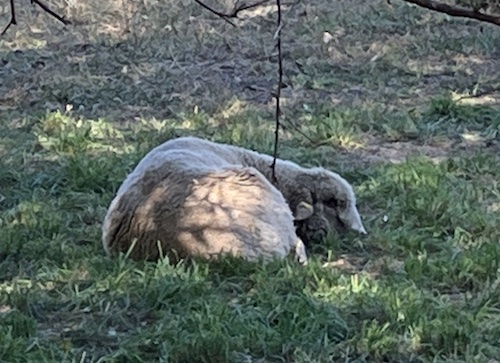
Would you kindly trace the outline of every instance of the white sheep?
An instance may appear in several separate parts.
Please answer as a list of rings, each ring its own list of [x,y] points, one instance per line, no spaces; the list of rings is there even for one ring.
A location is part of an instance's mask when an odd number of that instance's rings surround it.
[[[108,255],[117,252],[129,253],[130,258],[156,260],[163,254],[173,261],[188,257],[210,258],[228,254],[242,257],[248,260],[283,258],[293,251],[301,264],[307,264],[307,257],[304,245],[295,233],[294,218],[282,194],[254,168],[226,165],[214,155],[182,148],[178,150],[165,150],[160,153],[148,154],[122,184],[110,206],[103,225],[103,244]],[[296,213],[298,219],[310,214],[307,205],[300,205]]]
[[[363,234],[367,234],[356,206],[356,198],[352,186],[338,174],[320,167],[306,168],[287,160],[278,159],[275,168],[276,181],[275,186],[284,196],[294,214],[301,202],[311,206],[311,216],[297,224],[297,232],[305,243],[321,241],[328,232],[350,229]],[[161,163],[163,153],[169,150],[192,150],[205,155],[205,160],[211,160],[216,165],[237,165],[251,167],[256,169],[272,182],[272,172],[271,165],[273,160],[272,156],[260,153],[241,147],[213,142],[195,137],[180,137],[166,142],[152,149],[138,165],[138,169],[148,168],[151,163]]]
[[[306,262],[305,251],[302,240],[307,243],[321,240],[330,232],[344,228],[366,233],[357,209],[355,195],[349,183],[337,174],[321,168],[304,168],[292,162],[278,159],[276,166],[276,188],[271,183],[271,156],[235,146],[213,142],[194,137],[182,137],[165,142],[153,149],[142,159],[120,187],[108,210],[103,227],[103,244],[108,253],[115,251],[127,252],[134,238],[138,240],[130,255],[134,258],[158,259],[158,245],[172,259],[172,248],[181,257],[192,255],[205,256],[229,252],[251,259],[257,256],[285,256],[294,247],[299,260]],[[294,218],[297,226],[296,233],[293,227]]]

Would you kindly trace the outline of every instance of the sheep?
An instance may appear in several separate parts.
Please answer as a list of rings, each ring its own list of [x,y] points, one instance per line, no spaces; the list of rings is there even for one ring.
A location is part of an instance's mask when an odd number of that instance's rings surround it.
[[[296,221],[297,234],[306,245],[321,242],[330,233],[352,230],[362,234],[367,234],[356,205],[356,198],[352,186],[338,174],[327,170],[321,167],[305,168],[293,162],[287,160],[277,159],[275,170],[276,180],[274,184],[283,195],[291,210],[295,213],[301,205],[309,205],[310,214]],[[237,165],[256,168],[268,181],[273,182],[271,165],[273,160],[272,156],[236,146],[214,142],[190,136],[172,139],[152,149],[138,165],[138,170],[143,170],[149,167],[150,163],[161,163],[165,152],[172,150],[194,150],[207,156],[204,158],[219,166],[226,165]]]
[[[366,234],[357,208],[354,192],[349,183],[339,175],[320,167],[304,168],[290,161],[278,159],[275,167],[276,181],[272,184],[271,156],[236,146],[217,143],[194,137],[181,137],[166,142],[152,149],[138,164],[121,185],[109,208],[103,224],[103,244],[108,255],[119,251],[126,252],[131,248],[133,240],[138,240],[129,253],[130,258],[156,260],[162,253],[172,260],[196,256],[208,258],[225,254],[230,254],[252,260],[262,257],[268,259],[272,256],[285,257],[292,249],[300,263],[308,263],[304,244],[320,241],[329,233],[337,230],[350,229]]]
[[[282,194],[254,168],[228,164],[218,157],[191,149],[178,148],[148,154],[122,184],[110,205],[104,220],[102,238],[105,251],[109,255],[119,252],[128,253],[131,259],[158,260],[162,255],[168,257],[173,264],[180,259],[193,258],[209,259],[225,255],[239,256],[251,261],[262,259],[283,258],[293,251],[299,263],[308,264],[304,243],[296,235],[293,215]],[[299,204],[295,213],[295,221],[309,216],[309,205]]]

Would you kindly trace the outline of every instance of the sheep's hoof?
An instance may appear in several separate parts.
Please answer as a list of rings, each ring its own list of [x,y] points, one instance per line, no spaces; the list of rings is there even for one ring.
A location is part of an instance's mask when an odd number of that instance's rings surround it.
[[[308,260],[306,251],[305,246],[302,240],[299,238],[296,243],[295,249],[295,253],[297,261],[302,265],[305,266],[308,264]]]

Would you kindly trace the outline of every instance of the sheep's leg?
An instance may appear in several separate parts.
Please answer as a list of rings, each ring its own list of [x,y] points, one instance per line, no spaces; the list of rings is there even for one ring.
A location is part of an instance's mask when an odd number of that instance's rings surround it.
[[[299,263],[305,266],[308,262],[308,259],[305,246],[303,242],[300,238],[297,238],[297,239],[295,247],[295,256]]]

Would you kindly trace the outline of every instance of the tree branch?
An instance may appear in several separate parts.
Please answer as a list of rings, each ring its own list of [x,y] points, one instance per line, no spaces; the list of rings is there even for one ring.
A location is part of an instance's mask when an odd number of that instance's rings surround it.
[[[11,25],[15,25],[17,24],[15,10],[14,0],[10,0],[10,7],[11,11],[10,14],[11,14],[9,22],[4,28],[0,35],[0,37],[3,36],[10,27]]]
[[[456,17],[463,17],[477,20],[490,23],[495,25],[500,26],[500,16],[488,15],[475,10],[471,10],[456,6],[453,6],[431,0],[402,0],[434,11],[444,13]]]
[[[222,19],[231,25],[235,27],[236,25],[227,18],[229,18],[228,14],[223,13],[216,10],[210,7],[199,0],[193,0],[197,3],[204,8],[208,10]]]
[[[261,0],[254,3],[247,4],[245,3],[241,3],[243,4],[236,6],[235,4],[235,7],[231,13],[229,15],[230,17],[237,18],[239,12],[257,7],[271,0]]]
[[[280,106],[280,102],[281,90],[283,83],[283,65],[281,41],[281,31],[283,26],[282,22],[281,9],[281,0],[276,0],[277,10],[277,29],[274,37],[276,38],[276,45],[278,53],[278,85],[277,90],[275,96],[276,100],[275,119],[275,137],[274,144],[273,161],[271,166],[272,170],[272,179],[275,184],[276,180],[275,170],[278,153],[279,140],[280,118],[281,113]]]
[[[31,4],[35,4],[39,6],[44,11],[61,22],[65,25],[67,25],[71,24],[71,21],[70,21],[63,16],[58,15],[58,14],[51,10],[48,6],[41,2],[41,0],[31,0]]]
[[[228,13],[224,13],[216,10],[207,5],[200,0],[193,0],[197,3],[204,8],[221,18],[233,26],[237,26],[233,22],[228,19],[234,18],[238,18],[239,12],[253,8],[257,7],[271,0],[260,0],[254,3],[247,4],[245,3],[239,4],[241,5],[236,4],[232,11]]]
[[[71,22],[63,16],[59,15],[52,10],[40,0],[31,0],[31,4],[35,4],[39,6],[43,11],[47,13],[61,22],[65,25],[71,24]],[[17,25],[16,17],[15,4],[15,0],[10,0],[10,4],[11,14],[9,23],[5,26],[3,30],[0,34],[0,37],[4,35],[10,27],[12,25]]]

